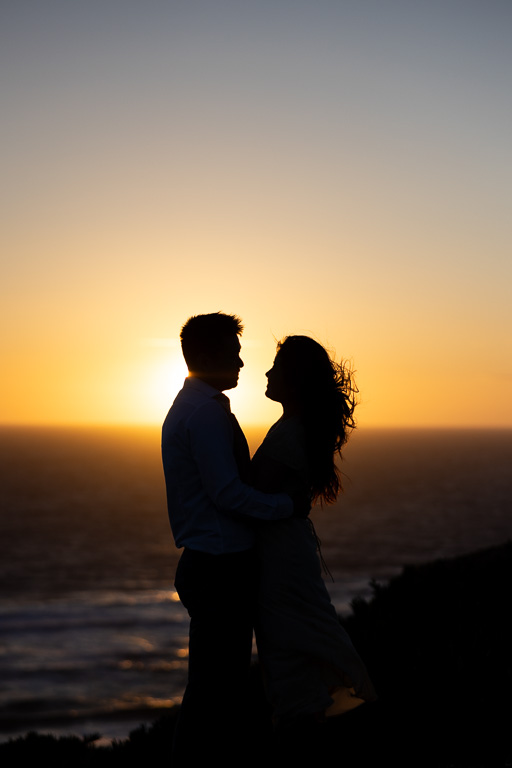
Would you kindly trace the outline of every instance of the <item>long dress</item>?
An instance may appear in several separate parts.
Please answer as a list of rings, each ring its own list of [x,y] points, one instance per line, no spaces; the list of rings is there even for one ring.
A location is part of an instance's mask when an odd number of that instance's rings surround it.
[[[293,518],[258,525],[256,546],[261,576],[259,593],[256,638],[261,669],[275,725],[297,717],[311,715],[328,717],[340,714],[377,697],[364,665],[346,632],[341,625],[323,580],[316,536],[310,519]],[[270,430],[252,459],[253,483],[260,489],[268,492],[309,493],[309,487],[304,432],[299,418],[280,419]]]

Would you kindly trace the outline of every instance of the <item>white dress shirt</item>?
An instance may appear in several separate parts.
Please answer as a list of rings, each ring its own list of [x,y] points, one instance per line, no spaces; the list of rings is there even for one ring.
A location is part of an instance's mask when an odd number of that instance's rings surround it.
[[[291,498],[284,494],[264,494],[241,482],[233,450],[233,429],[229,415],[216,398],[220,392],[198,378],[186,378],[183,388],[178,394],[165,419],[162,430],[162,456],[166,487],[169,518],[176,546],[217,554],[248,550],[255,543],[250,519],[273,520],[291,517],[293,510]]]

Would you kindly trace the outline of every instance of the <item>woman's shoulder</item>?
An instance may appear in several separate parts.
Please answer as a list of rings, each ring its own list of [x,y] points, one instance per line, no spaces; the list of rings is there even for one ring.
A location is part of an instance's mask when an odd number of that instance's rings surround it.
[[[268,430],[265,440],[269,439],[275,441],[280,440],[284,441],[291,440],[299,440],[304,441],[304,428],[300,418],[293,416],[286,419],[282,417]]]
[[[302,471],[307,467],[306,454],[305,435],[304,428],[299,418],[295,417],[291,417],[286,419],[282,418],[271,427],[260,447],[263,452],[275,459],[283,462]]]

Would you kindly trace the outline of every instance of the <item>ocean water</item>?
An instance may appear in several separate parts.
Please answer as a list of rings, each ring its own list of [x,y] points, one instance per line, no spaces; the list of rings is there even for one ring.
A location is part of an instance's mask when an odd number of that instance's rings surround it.
[[[159,429],[146,428],[56,429],[1,428],[0,437],[0,741],[33,730],[58,734],[101,734],[104,739],[123,738],[140,723],[153,721],[158,714],[180,701],[186,679],[188,619],[173,590],[173,574],[180,554],[173,544],[167,517],[159,448]],[[315,510],[312,515],[330,574],[324,578],[339,613],[348,613],[354,596],[370,596],[369,580],[386,581],[406,565],[460,554],[509,540],[512,536],[512,430],[356,430],[346,448],[343,465],[345,493],[334,506]],[[262,432],[247,432],[253,451],[262,437]]]

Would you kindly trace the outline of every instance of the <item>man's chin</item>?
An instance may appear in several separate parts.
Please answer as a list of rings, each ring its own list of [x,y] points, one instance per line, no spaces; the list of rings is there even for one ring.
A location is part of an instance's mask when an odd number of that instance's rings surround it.
[[[238,383],[238,377],[234,380],[229,381],[231,382],[226,382],[222,388],[223,391],[232,389],[237,387]]]

